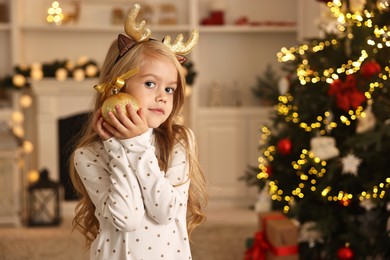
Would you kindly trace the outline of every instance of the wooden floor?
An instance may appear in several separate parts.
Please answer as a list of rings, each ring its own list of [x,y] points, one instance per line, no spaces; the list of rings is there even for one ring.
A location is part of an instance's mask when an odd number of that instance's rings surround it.
[[[0,260],[81,260],[88,259],[88,253],[83,248],[83,241],[81,236],[76,232],[72,233],[71,230],[70,218],[66,218],[60,226],[54,228],[0,227]],[[207,212],[208,218],[207,222],[194,231],[192,249],[194,260],[239,260],[243,259],[246,238],[252,237],[257,228],[257,220],[256,213],[252,211],[240,209],[209,209]]]

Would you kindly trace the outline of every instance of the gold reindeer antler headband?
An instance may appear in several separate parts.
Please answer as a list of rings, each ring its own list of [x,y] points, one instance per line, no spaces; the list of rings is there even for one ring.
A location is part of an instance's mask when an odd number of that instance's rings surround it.
[[[118,46],[120,54],[117,59],[117,61],[127,53],[134,45],[138,43],[143,42],[150,40],[155,40],[151,36],[151,31],[149,28],[145,28],[146,23],[144,19],[137,28],[136,19],[140,10],[140,4],[135,4],[131,9],[128,14],[124,25],[124,29],[126,33],[129,37],[122,34],[118,34]],[[163,39],[163,43],[175,54],[179,62],[182,63],[186,62],[188,60],[183,56],[190,52],[194,48],[198,41],[199,35],[198,30],[194,29],[189,40],[185,43],[182,42],[184,38],[182,34],[179,34],[173,44],[171,44],[171,37],[167,36]]]
[[[143,20],[137,28],[136,19],[140,10],[140,5],[135,4],[128,13],[124,26],[124,30],[129,37],[122,34],[118,34],[118,44],[119,54],[115,62],[115,63],[129,51],[132,47],[138,43],[156,39],[151,38],[151,30],[145,27],[146,22]],[[176,55],[177,60],[181,63],[188,61],[183,55],[187,54],[196,46],[199,36],[199,32],[195,29],[194,29],[189,40],[185,43],[183,43],[183,35],[179,34],[172,46],[171,41],[171,37],[167,36],[163,39],[163,43]],[[139,72],[139,68],[130,70],[109,82],[105,83],[101,83],[93,87],[101,94],[104,93],[108,90],[111,90],[114,94],[120,91],[120,90],[124,85],[126,80]]]

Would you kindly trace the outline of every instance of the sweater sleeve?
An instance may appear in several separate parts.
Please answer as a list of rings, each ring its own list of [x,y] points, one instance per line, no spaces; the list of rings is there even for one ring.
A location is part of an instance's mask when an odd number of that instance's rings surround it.
[[[95,213],[98,218],[111,222],[118,230],[133,231],[137,229],[145,213],[142,196],[137,179],[130,167],[123,148],[116,139],[112,138],[103,142],[103,145],[96,150],[88,148],[79,148],[75,154],[75,167],[90,197],[96,208]]]
[[[144,198],[144,202],[147,214],[157,222],[161,224],[166,224],[175,219],[181,210],[186,209],[188,197],[189,182],[189,170],[185,147],[182,143],[177,143],[174,149],[172,160],[166,173],[160,170],[155,152],[155,147],[151,144],[151,140],[147,140],[147,136],[141,136],[121,141],[123,145],[130,152],[126,154],[132,168],[141,186],[141,191]]]

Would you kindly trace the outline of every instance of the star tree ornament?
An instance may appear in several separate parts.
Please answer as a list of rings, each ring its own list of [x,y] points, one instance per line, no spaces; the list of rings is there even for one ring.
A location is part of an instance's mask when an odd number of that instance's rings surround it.
[[[351,174],[355,176],[359,175],[358,174],[358,168],[362,160],[354,155],[354,154],[351,153],[345,156],[346,157],[341,158],[342,168],[343,166],[342,173],[345,174]]]

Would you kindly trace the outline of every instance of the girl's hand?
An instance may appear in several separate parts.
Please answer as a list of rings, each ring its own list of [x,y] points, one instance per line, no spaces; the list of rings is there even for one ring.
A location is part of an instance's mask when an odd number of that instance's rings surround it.
[[[93,129],[94,129],[103,141],[108,139],[112,137],[113,135],[104,127],[103,122],[104,124],[104,118],[103,120],[101,109],[98,109],[95,113],[92,120]]]
[[[135,137],[140,135],[144,133],[148,130],[148,126],[146,117],[143,112],[141,107],[137,112],[130,103],[126,107],[127,112],[129,116],[127,116],[121,109],[119,105],[116,105],[115,108],[118,116],[117,117],[111,112],[108,114],[110,118],[112,123],[110,124],[105,121],[103,125],[111,134],[119,139],[127,139]]]

